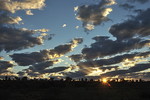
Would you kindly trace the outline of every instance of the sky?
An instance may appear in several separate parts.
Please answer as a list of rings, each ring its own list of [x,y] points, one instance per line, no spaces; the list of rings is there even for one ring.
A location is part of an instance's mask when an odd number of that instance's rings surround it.
[[[97,79],[106,78],[113,79],[118,78],[133,79],[137,79],[141,78],[146,80],[150,80],[150,10],[150,0],[0,0],[0,77],[8,76],[12,77],[19,76],[17,77],[40,78],[49,78],[53,77],[57,79],[68,77],[76,79],[81,78],[90,78]]]

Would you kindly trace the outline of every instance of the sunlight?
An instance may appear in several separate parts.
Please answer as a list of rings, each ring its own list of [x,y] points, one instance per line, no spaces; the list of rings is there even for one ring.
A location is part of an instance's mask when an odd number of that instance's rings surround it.
[[[102,84],[105,86],[111,87],[111,86],[108,81],[107,78],[103,78],[102,80]]]
[[[105,78],[103,78],[102,81],[102,83],[105,83],[103,84],[107,83],[107,79]]]

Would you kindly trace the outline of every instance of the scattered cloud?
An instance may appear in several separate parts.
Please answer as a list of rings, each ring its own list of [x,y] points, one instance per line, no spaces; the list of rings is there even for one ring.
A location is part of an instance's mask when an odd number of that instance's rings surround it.
[[[125,4],[121,4],[118,6],[126,10],[131,10],[135,8],[136,7],[127,3],[123,3]]]
[[[66,27],[67,25],[68,24],[63,24],[62,27]]]
[[[81,21],[83,22],[83,26],[85,29],[85,31],[93,30],[95,26],[99,25],[104,22],[109,20],[110,19],[106,16],[108,16],[111,11],[112,13],[112,8],[108,8],[105,6],[110,6],[115,4],[117,3],[113,0],[102,0],[99,4],[91,5],[85,5],[79,6],[74,8],[74,11],[77,11],[76,18],[76,19]]]
[[[32,10],[27,10],[26,13],[26,15],[35,15],[30,11]]]
[[[14,65],[12,61],[0,61],[0,74],[8,72],[10,72],[10,69],[12,69]]]
[[[93,67],[100,67],[101,68],[103,66],[108,65],[106,66],[110,65],[108,66],[115,64],[122,63],[126,60],[128,59],[128,61],[130,61],[137,62],[134,60],[139,59],[146,58],[150,57],[150,52],[148,51],[146,52],[141,52],[143,53],[138,52],[131,54],[126,54],[120,55],[106,59],[103,59],[91,61],[80,62],[79,61],[78,66]]]
[[[49,69],[44,70],[43,73],[55,73],[66,70],[67,68],[68,70],[68,67],[62,66],[60,67],[56,67]]]
[[[74,71],[76,72],[71,72],[65,73],[65,76],[73,78],[78,78],[85,77],[86,74],[87,76],[87,74],[81,71]]]
[[[78,11],[79,7],[77,5],[75,8],[74,6],[74,11]]]
[[[8,52],[11,51],[15,50],[19,50],[31,47],[34,47],[35,45],[39,45],[43,44],[44,39],[42,39],[44,38],[40,36],[34,37],[36,36],[32,36],[36,33],[34,30],[20,29],[8,27],[0,27],[0,51],[4,50]]]
[[[139,38],[129,39],[125,41],[121,41],[108,39],[108,37],[106,37],[100,36],[92,39],[96,40],[96,42],[91,44],[91,47],[86,47],[82,49],[82,53],[84,56],[84,58],[88,60],[89,59],[94,59],[100,57],[101,59],[101,57],[114,55],[120,53],[128,52],[135,49],[139,49],[143,47],[147,47],[149,45],[150,41],[150,40],[142,40]]]
[[[127,70],[119,70],[108,72],[104,74],[103,74],[100,76],[111,77],[119,75],[123,75],[124,74],[137,72],[147,69],[149,69],[150,68],[150,64],[148,63],[146,64],[138,64],[133,67],[132,67]]]
[[[112,25],[109,31],[111,34],[119,40],[131,38],[138,36],[136,37],[142,37],[150,35],[150,16],[149,18],[150,14],[150,8],[146,9],[148,10],[144,10],[136,16],[129,19],[123,22],[118,24]]]
[[[144,4],[145,3],[149,1],[150,0],[127,0],[127,1],[132,3],[137,2]]]
[[[83,55],[81,54],[74,54],[76,55],[72,55],[68,57],[75,62],[78,62],[82,60],[83,59]]]
[[[79,29],[79,26],[75,26],[76,29]]]
[[[52,65],[59,62],[59,60],[55,60],[53,61],[47,61],[35,64],[34,64],[27,69],[29,69],[33,71],[34,72],[38,72],[42,71],[47,68],[51,66],[54,66]]]
[[[0,3],[0,10],[8,11],[9,12],[14,13],[19,10],[23,10],[36,9],[40,9],[44,7],[45,5],[45,0],[1,0]]]
[[[40,9],[45,6],[44,2],[46,1],[44,0],[1,0],[0,3],[0,53],[3,49],[4,50],[7,52],[13,51],[20,50],[28,48],[33,47],[36,45],[40,45],[43,44],[44,38],[45,40],[44,36],[37,36],[43,32],[49,32],[45,29],[34,30],[30,30],[25,28],[15,28],[15,25],[20,23],[22,20],[22,18],[18,16],[16,17],[13,16],[13,13],[14,15],[16,11],[21,10],[27,10],[28,14],[31,14],[31,9]],[[36,36],[34,35],[36,34]]]
[[[24,66],[31,65],[37,63],[42,62],[53,59],[60,57],[67,53],[72,51],[78,44],[82,43],[83,39],[82,41],[82,38],[76,38],[72,40],[71,39],[70,43],[69,43],[62,45],[57,46],[53,49],[48,49],[42,50],[38,52],[27,53],[15,54],[9,56],[17,63],[18,63],[18,65]]]
[[[16,53],[13,51],[25,49],[33,47],[37,45],[42,45],[45,39],[49,40],[55,35],[46,33],[50,31],[44,28],[32,30],[24,28],[16,28],[15,24],[16,25],[20,25],[23,19],[19,16],[15,16],[15,13],[20,10],[25,11],[26,15],[33,15],[32,10],[38,9],[42,9],[45,5],[45,0],[0,0],[0,52],[4,51],[8,52],[12,51],[14,53],[9,56],[20,66],[28,66],[29,68],[23,70],[16,73],[20,76],[39,77],[59,76],[66,77],[78,78],[85,77],[92,77],[98,78],[102,76],[111,77],[115,76],[122,77],[137,77],[141,75],[146,78],[150,76],[150,72],[143,72],[140,74],[141,71],[148,70],[150,65],[149,63],[150,51],[139,51],[141,49],[150,47],[150,38],[149,40],[150,32],[150,8],[146,9],[147,10],[137,9],[135,11],[135,5],[129,3],[133,3],[137,2],[143,4],[150,0],[126,0],[127,2],[118,6],[128,11],[133,10],[135,14],[126,20],[122,22],[115,24],[111,26],[109,32],[117,39],[111,39],[107,36],[96,36],[92,39],[96,41],[90,45],[83,48],[80,54],[72,54],[71,56],[67,56],[73,61],[76,62],[76,65],[68,66],[70,67],[62,66],[54,67],[54,64],[61,62],[58,58],[63,56],[68,53],[74,50],[75,47],[79,44],[83,42],[83,38],[76,38],[72,39],[69,43],[63,44],[57,46],[52,49],[47,49],[41,50],[37,52],[25,53]],[[86,5],[78,6],[74,7],[75,15],[77,20],[81,21],[84,29],[87,32],[95,29],[95,26],[101,25],[101,24],[110,20],[108,16],[113,10],[111,7],[112,5],[116,4],[115,0],[101,0],[98,4]],[[0,77],[7,75],[16,76],[12,70],[15,62],[9,61],[4,61],[2,56],[0,56]],[[131,53],[132,50],[138,50],[138,52]],[[67,27],[67,24],[64,24],[60,27]],[[79,28],[79,26],[74,26],[75,30]]]
[[[21,20],[22,22],[22,18],[18,16],[17,17],[13,17],[9,15],[11,14],[1,11],[0,9],[0,25],[3,24],[19,24],[20,22]]]

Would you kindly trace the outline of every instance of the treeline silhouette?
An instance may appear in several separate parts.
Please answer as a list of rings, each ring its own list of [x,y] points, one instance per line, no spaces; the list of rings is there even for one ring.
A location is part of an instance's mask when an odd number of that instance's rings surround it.
[[[120,79],[107,80],[107,82],[105,83],[103,83],[102,79],[97,80],[91,79],[83,78],[76,80],[73,79],[69,77],[67,77],[64,79],[55,80],[54,78],[46,79],[29,79],[26,77],[21,77],[23,78],[17,77],[12,77],[14,78],[10,77],[12,78],[6,76],[6,77],[1,80],[0,81],[0,88],[10,88],[8,87],[19,88],[17,87],[22,88],[26,87],[31,88],[41,88],[58,87],[62,88],[67,87],[95,87],[100,88],[101,86],[101,88],[105,87],[106,89],[106,87],[111,88],[124,88],[122,87],[129,88],[145,88],[149,87],[150,89],[150,81],[145,81],[141,79],[135,80],[125,80],[124,78]]]
[[[103,82],[100,78],[100,80],[89,79],[83,78],[76,80],[73,79],[69,77],[64,78],[66,79],[62,79],[56,80],[55,78],[45,79],[29,79],[26,77],[21,77],[23,78],[17,77],[11,77],[6,76],[6,77],[0,80],[0,100],[150,100],[150,81],[145,81],[141,79],[135,80],[129,80],[121,79],[107,80],[107,82]]]

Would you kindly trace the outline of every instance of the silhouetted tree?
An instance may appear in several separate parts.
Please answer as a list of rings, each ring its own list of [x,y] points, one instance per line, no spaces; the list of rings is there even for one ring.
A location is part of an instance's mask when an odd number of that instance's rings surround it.
[[[95,80],[91,79],[90,78],[90,82],[93,82]]]
[[[72,81],[72,78],[68,77],[67,76],[65,81]]]
[[[20,78],[18,77],[14,77],[15,80],[20,80]]]
[[[139,82],[143,82],[143,80],[141,79],[139,79]]]
[[[83,77],[82,79],[81,77],[81,81],[84,81]]]
[[[27,77],[23,77],[22,80],[26,81],[28,78]]]
[[[54,81],[54,78],[52,77],[51,76],[50,81]]]

